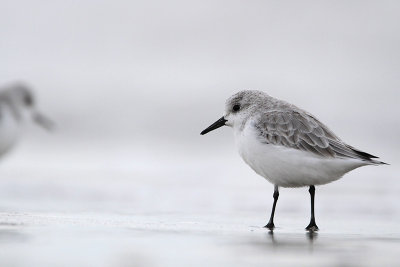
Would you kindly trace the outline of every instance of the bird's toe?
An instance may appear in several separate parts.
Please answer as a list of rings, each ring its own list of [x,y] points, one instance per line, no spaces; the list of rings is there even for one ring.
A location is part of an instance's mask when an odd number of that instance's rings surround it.
[[[273,222],[269,222],[268,224],[263,227],[266,228],[270,230],[272,230],[276,227],[275,226]]]
[[[318,226],[315,224],[311,224],[309,225],[305,228],[307,231],[314,232],[319,230]]]

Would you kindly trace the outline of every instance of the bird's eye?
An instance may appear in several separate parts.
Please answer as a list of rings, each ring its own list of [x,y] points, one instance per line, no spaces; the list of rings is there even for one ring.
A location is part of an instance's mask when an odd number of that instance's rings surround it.
[[[237,104],[233,106],[232,110],[235,112],[239,110],[240,110],[240,106],[241,105]]]

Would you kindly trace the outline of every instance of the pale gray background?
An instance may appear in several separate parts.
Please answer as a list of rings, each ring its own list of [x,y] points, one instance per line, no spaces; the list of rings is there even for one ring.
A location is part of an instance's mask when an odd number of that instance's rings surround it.
[[[30,126],[21,145],[2,161],[0,172],[0,244],[2,251],[0,262],[21,266],[37,263],[42,265],[85,264],[87,258],[95,265],[113,266],[118,265],[202,264],[208,258],[211,265],[268,263],[317,265],[323,262],[333,265],[343,260],[343,264],[373,264],[394,259],[398,254],[400,208],[399,203],[400,183],[398,177],[400,123],[398,102],[400,98],[400,5],[397,1],[79,1],[8,1],[0,0],[0,84],[24,80],[35,89],[42,109],[58,123],[57,130],[51,135]],[[354,171],[336,183],[317,189],[317,221],[323,230],[314,244],[316,252],[310,253],[303,229],[308,219],[309,206],[307,189],[282,190],[277,212],[277,239],[282,238],[284,247],[275,246],[260,227],[265,224],[272,200],[272,186],[252,172],[241,160],[235,151],[232,135],[228,127],[201,137],[199,132],[221,116],[225,99],[240,89],[258,89],[296,104],[316,115],[351,145],[382,157],[390,166],[365,168]],[[338,252],[337,247],[347,248]]]

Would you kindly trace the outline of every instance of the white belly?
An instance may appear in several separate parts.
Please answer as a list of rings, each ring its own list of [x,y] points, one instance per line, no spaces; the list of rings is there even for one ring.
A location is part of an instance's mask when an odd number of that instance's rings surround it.
[[[15,119],[13,115],[7,106],[1,105],[0,106],[0,155],[4,154],[6,152],[15,144],[19,137],[21,130],[21,123]]]
[[[324,158],[318,156],[311,153],[291,148],[263,143],[259,141],[257,131],[248,124],[242,131],[235,129],[235,138],[237,147],[242,158],[255,172],[262,176],[275,185],[285,187],[296,187],[325,184],[336,180],[340,178],[349,171],[366,164],[362,161],[350,159]]]

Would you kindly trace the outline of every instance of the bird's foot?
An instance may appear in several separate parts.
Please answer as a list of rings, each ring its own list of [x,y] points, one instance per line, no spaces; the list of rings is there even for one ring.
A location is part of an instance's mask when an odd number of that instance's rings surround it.
[[[272,230],[276,227],[275,226],[273,222],[268,222],[268,224],[263,227],[265,228],[269,228],[267,229]]]
[[[316,221],[311,221],[309,225],[304,229],[311,232],[313,232],[318,231],[319,229],[315,222]]]

